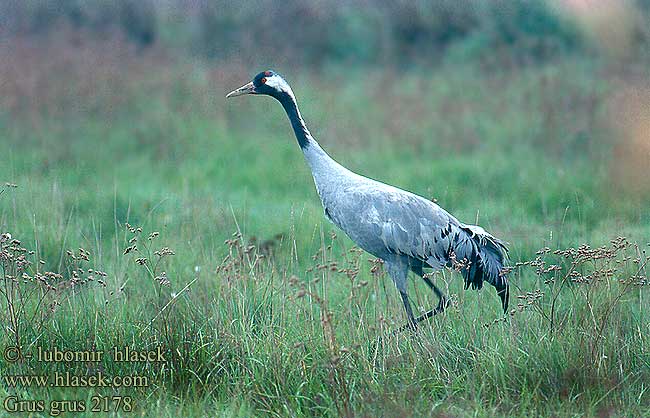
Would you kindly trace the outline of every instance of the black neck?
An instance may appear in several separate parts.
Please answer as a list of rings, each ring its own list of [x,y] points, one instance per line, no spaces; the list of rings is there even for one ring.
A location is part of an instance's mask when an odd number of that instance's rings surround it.
[[[303,120],[298,109],[295,99],[289,93],[282,93],[275,98],[283,105],[290,121],[299,145],[303,150],[309,146],[311,141],[313,141],[312,137]]]

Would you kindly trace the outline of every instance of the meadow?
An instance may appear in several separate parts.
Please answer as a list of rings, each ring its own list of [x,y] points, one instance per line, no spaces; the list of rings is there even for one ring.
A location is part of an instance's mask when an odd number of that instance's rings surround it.
[[[276,69],[290,81],[313,134],[333,157],[352,170],[433,199],[464,222],[477,223],[510,243],[511,310],[504,317],[494,290],[464,291],[459,273],[439,272],[434,279],[451,297],[453,306],[412,334],[386,335],[406,321],[398,294],[379,262],[360,250],[325,219],[307,167],[280,106],[267,97],[225,101],[224,95],[262,69],[235,64],[176,61],[158,48],[143,53],[122,40],[83,40],[70,52],[52,40],[1,44],[3,84],[0,142],[0,231],[2,238],[0,297],[0,347],[21,346],[25,354],[40,348],[110,351],[113,346],[166,351],[166,363],[47,363],[0,360],[2,376],[70,371],[79,375],[148,376],[148,387],[108,389],[0,385],[0,398],[84,401],[87,409],[69,416],[98,416],[89,410],[93,396],[131,396],[135,407],[107,414],[122,416],[650,416],[650,322],[647,262],[650,235],[647,130],[641,66],[618,66],[597,58],[567,56],[539,64],[486,69],[478,62],[462,65],[454,60],[412,70],[332,66],[306,71],[286,65]],[[426,311],[438,301],[421,282],[411,281],[417,311]]]

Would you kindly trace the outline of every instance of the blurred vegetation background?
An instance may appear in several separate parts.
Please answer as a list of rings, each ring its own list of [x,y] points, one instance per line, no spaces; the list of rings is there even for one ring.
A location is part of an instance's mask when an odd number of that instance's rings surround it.
[[[573,221],[584,232],[613,224],[612,219],[647,225],[650,105],[647,77],[650,49],[650,2],[643,0],[621,2],[605,0],[500,1],[395,1],[249,2],[161,0],[77,1],[3,1],[0,5],[0,114],[4,153],[0,173],[6,181],[48,189],[53,182],[76,193],[62,193],[62,219],[74,208],[106,229],[169,198],[173,202],[158,209],[175,216],[199,193],[202,215],[186,214],[192,219],[223,219],[219,227],[232,226],[228,203],[247,210],[256,234],[272,235],[289,228],[286,214],[296,205],[314,209],[312,220],[319,219],[318,202],[281,110],[264,100],[224,101],[223,95],[262,69],[275,68],[292,82],[314,134],[341,163],[365,174],[382,173],[381,179],[441,200],[442,205],[468,221],[478,216],[479,208],[515,242],[530,236],[531,227],[545,230],[558,222]],[[272,194],[265,211],[252,208],[257,194]],[[21,223],[16,209],[10,222],[4,213],[3,224]],[[277,185],[262,184],[274,172]]]
[[[541,62],[569,54],[584,53],[593,54],[595,46],[618,47],[620,54],[637,56],[650,43],[650,31],[647,24],[650,13],[650,2],[643,0],[617,2],[608,0],[533,0],[523,1],[501,0],[486,2],[466,0],[456,1],[445,0],[433,1],[329,0],[309,3],[292,0],[280,3],[274,0],[241,2],[194,0],[120,0],[116,1],[42,0],[10,1],[3,2],[0,10],[4,35],[51,36],[64,26],[103,38],[118,33],[141,49],[156,46],[168,47],[208,59],[242,62],[247,65],[268,61],[274,63],[290,63],[295,66],[320,66],[324,64],[377,65],[392,68],[407,68],[417,63],[429,65],[451,59],[475,60],[499,66]]]
[[[44,334],[27,322],[24,331],[28,340],[60,347],[109,347],[116,344],[164,345],[184,359],[156,372],[159,416],[178,416],[177,407],[194,409],[183,416],[273,414],[342,416],[341,399],[364,414],[476,416],[597,415],[643,416],[648,410],[648,311],[644,287],[619,293],[618,276],[582,288],[529,266],[512,273],[513,303],[518,310],[509,323],[485,323],[501,314],[493,291],[462,292],[462,282],[456,275],[446,284],[455,306],[427,327],[422,339],[389,342],[378,369],[365,342],[404,320],[398,296],[389,281],[372,271],[366,253],[350,260],[350,240],[327,238],[334,227],[325,220],[307,168],[281,107],[268,98],[225,99],[224,95],[264,69],[275,69],[290,81],[312,133],[335,159],[354,171],[434,199],[462,221],[479,224],[510,243],[512,262],[529,261],[542,254],[554,263],[552,250],[588,243],[594,248],[626,235],[641,260],[650,236],[650,0],[451,1],[320,0],[316,2],[263,0],[241,2],[197,0],[5,0],[0,3],[0,233],[9,232],[33,252],[35,271],[55,271],[62,282],[75,279],[66,257],[90,253],[94,268],[106,272],[105,282],[88,290],[61,286],[61,293],[51,293],[53,315],[42,315]],[[176,254],[159,264],[165,275],[149,277],[124,249],[135,244],[125,223],[143,227],[140,256],[155,259],[150,233]],[[354,364],[323,342],[330,331],[346,346],[361,348]],[[542,312],[557,302],[565,322],[556,335],[549,331]],[[352,263],[359,279],[344,277],[316,264]],[[431,305],[426,289],[413,292],[418,310]],[[348,382],[353,391],[344,396],[334,390],[336,383]],[[331,365],[344,364],[345,379],[336,378]],[[49,395],[72,399],[78,392],[62,390]],[[309,298],[292,298],[298,287],[310,290]],[[127,366],[109,365],[113,373],[133,372]],[[268,257],[254,269],[243,261]],[[10,344],[8,332],[0,335],[1,344]],[[598,333],[591,318],[603,319]]]

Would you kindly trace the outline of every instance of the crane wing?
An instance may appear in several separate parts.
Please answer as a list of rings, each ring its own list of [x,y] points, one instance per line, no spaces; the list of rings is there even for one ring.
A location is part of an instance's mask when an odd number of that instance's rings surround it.
[[[460,262],[460,271],[464,278],[466,290],[470,285],[475,289],[481,289],[484,280],[493,285],[501,298],[504,312],[507,308],[509,295],[507,277],[501,272],[507,259],[507,248],[505,243],[491,235],[479,226],[463,224],[450,214],[436,204],[412,193],[391,190],[391,193],[383,193],[371,199],[372,206],[368,208],[370,215],[365,218],[374,225],[385,248],[390,252],[410,257],[419,260],[436,269],[446,266],[453,267],[455,261]]]

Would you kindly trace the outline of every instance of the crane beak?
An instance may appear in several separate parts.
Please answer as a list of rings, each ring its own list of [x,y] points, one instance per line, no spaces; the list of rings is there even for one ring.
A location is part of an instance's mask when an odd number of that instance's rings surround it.
[[[253,82],[249,82],[249,83],[231,92],[226,95],[226,98],[229,98],[247,94],[254,94],[256,93],[255,88],[253,84]]]

